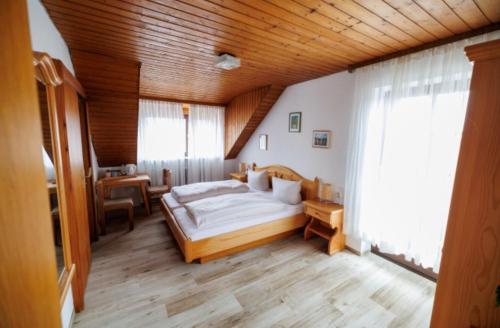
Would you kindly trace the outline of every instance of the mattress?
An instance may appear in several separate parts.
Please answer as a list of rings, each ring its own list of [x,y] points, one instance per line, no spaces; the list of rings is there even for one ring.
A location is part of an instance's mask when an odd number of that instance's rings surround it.
[[[178,202],[171,194],[172,193],[167,193],[162,196],[166,204],[167,204],[169,208],[173,210],[177,208],[184,206]]]
[[[281,219],[287,217],[303,213],[303,204],[291,205],[286,204],[285,209],[266,215],[249,217],[241,221],[222,224],[205,228],[198,228],[189,215],[187,211],[183,206],[179,204],[180,205],[174,208],[169,206],[173,211],[173,213],[178,224],[188,239],[195,241],[246,228],[257,225]],[[268,197],[272,197],[272,192],[260,192]]]

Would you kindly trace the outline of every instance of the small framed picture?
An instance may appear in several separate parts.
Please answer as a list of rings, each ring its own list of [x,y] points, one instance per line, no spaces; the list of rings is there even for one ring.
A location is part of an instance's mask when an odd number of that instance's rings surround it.
[[[328,148],[330,147],[331,139],[331,131],[327,130],[313,130],[313,140],[312,146],[316,148]]]
[[[262,150],[266,150],[267,152],[268,135],[266,134],[260,134],[259,137],[259,149]]]
[[[289,132],[300,133],[301,131],[301,112],[293,112],[289,114]]]

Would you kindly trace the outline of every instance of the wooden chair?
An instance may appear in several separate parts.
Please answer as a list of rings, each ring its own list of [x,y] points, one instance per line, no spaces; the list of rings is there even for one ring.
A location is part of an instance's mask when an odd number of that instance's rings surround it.
[[[130,231],[134,229],[133,200],[132,198],[119,198],[115,199],[105,199],[103,206],[103,215],[101,229],[103,234],[106,234],[106,212],[115,210],[124,209],[128,210],[129,230]]]
[[[163,181],[163,185],[159,186],[148,186],[147,191],[148,196],[150,204],[151,204],[152,199],[157,199],[161,198],[163,194],[170,192],[171,186],[172,188],[171,177],[171,170],[169,169],[163,169],[163,175],[162,173]]]

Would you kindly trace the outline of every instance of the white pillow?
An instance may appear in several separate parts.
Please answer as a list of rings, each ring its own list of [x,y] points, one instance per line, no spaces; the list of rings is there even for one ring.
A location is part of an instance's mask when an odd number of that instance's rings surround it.
[[[274,177],[272,179],[273,197],[285,203],[293,205],[301,203],[301,193],[300,195],[301,187],[301,181],[294,181],[286,180]]]
[[[255,190],[262,191],[267,191],[269,188],[268,172],[266,170],[257,172],[255,171],[249,170],[247,174],[248,186],[249,184],[250,188]]]

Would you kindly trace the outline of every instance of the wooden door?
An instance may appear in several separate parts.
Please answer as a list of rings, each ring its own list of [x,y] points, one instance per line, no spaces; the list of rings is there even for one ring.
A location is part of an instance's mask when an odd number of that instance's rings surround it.
[[[84,295],[91,263],[91,257],[87,202],[85,182],[85,169],[83,155],[83,147],[81,130],[79,98],[78,94],[81,87],[71,74],[60,61],[56,61],[58,72],[63,78],[63,84],[57,87],[57,102],[59,118],[63,120],[65,124],[61,133],[61,143],[65,145],[66,157],[63,161],[64,171],[65,177],[64,182],[71,195],[66,195],[71,201],[68,217],[70,234],[71,250],[72,259],[75,264],[76,268],[75,276],[72,283],[72,288],[74,299],[75,311],[81,311],[84,307]]]
[[[431,327],[500,327],[500,306],[496,305],[500,283],[500,40],[465,48],[467,55],[474,63],[469,99],[447,228],[431,323]]]
[[[41,149],[42,135],[34,69],[32,64],[33,56],[31,50],[26,2],[17,0],[1,0],[0,8],[0,98],[0,199],[0,327],[61,327],[56,262],[53,241],[53,234],[47,194],[47,187]]]

